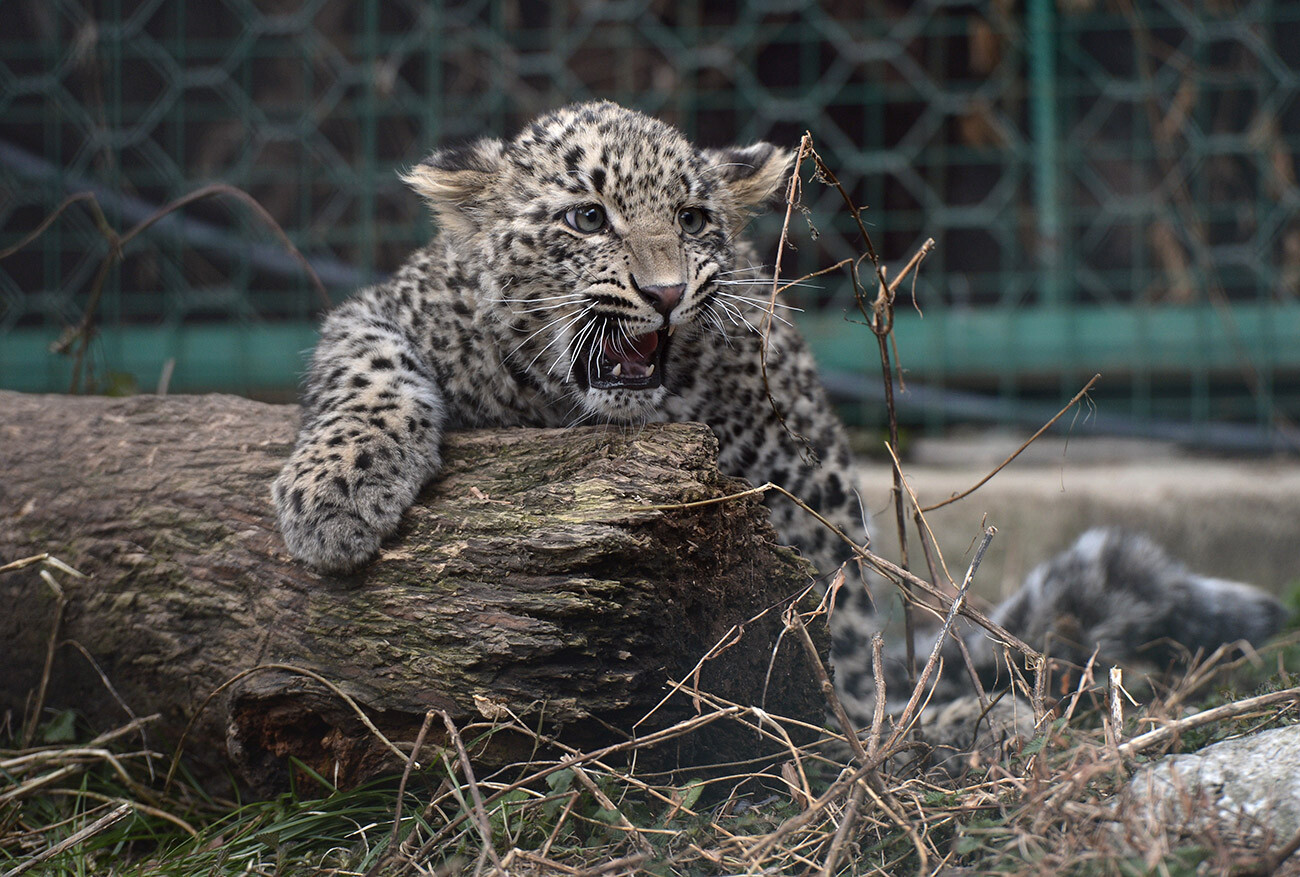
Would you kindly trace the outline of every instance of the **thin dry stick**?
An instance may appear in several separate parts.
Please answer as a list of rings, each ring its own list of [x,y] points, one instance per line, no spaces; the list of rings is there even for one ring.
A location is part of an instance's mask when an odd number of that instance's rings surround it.
[[[74,640],[64,640],[60,645],[70,645],[80,653],[98,676],[104,687],[133,722],[138,719],[134,711],[119,693],[99,664],[84,645]],[[142,726],[140,732],[142,745],[146,751],[146,759],[151,783],[156,778],[153,765],[152,753],[148,753],[149,746],[148,739]]]
[[[75,569],[49,553],[41,553],[4,564],[0,569],[0,573],[15,571],[39,563],[44,563],[59,571],[81,579],[86,579],[87,575]]]
[[[38,238],[54,223],[63,212],[74,204],[83,201],[90,201],[90,209],[97,228],[106,238],[113,239],[116,235],[104,215],[95,195],[91,192],[81,192],[69,196],[31,232],[12,246],[0,251],[0,261],[19,251]]]
[[[413,768],[418,767],[418,755],[437,711],[427,710],[410,754],[406,762],[398,788],[395,806],[393,830],[390,840],[390,847],[396,849],[403,806],[404,796],[408,780]]]
[[[82,765],[102,760],[110,764],[120,777],[127,781],[129,775],[122,766],[121,761],[125,759],[144,756],[146,752],[132,752],[116,754],[103,747],[93,747],[78,746],[74,747],[41,749],[29,751],[15,757],[6,759],[4,763],[6,769],[25,768],[34,768],[39,769],[52,762]]]
[[[1032,685],[1026,680],[1020,669],[1011,658],[1009,650],[1004,649],[1004,657],[1010,677],[1012,690],[1018,686],[1021,693],[1030,699],[1034,717],[1034,728],[1040,728],[1046,716],[1045,701],[1045,689],[1048,664],[1046,656],[1041,653],[1031,656],[1025,654],[1025,665],[1033,669],[1034,681]],[[1035,759],[1030,759],[1029,764],[1033,764]]]
[[[945,559],[932,530],[922,511],[916,493],[904,478],[903,483],[913,504],[913,518],[930,574],[932,583],[938,588],[939,578],[931,548],[932,543],[947,580],[951,583],[951,576],[947,568]],[[959,635],[952,637],[963,658],[964,665],[981,706],[982,714],[987,714],[991,705],[963,637]],[[891,448],[890,453],[896,468],[901,471],[901,464]]]
[[[575,776],[592,795],[603,809],[614,814],[619,826],[643,851],[651,849],[649,844],[641,833],[626,817],[617,806],[591,778],[582,767],[575,765],[572,769]]]
[[[1123,713],[1123,704],[1121,696],[1122,684],[1122,668],[1114,666],[1109,669],[1107,687],[1107,697],[1110,715],[1103,717],[1107,743],[1112,746],[1117,745],[1122,739]]]
[[[981,707],[981,715],[986,715],[992,706],[972,659],[964,638],[960,635],[953,638],[962,656],[969,677],[977,696],[978,701]]]
[[[872,663],[875,700],[867,750],[869,756],[874,759],[878,753],[885,712],[885,707],[887,694],[885,677],[883,667],[883,635],[878,631],[872,635]]]
[[[102,746],[114,740],[132,733],[157,720],[162,716],[159,712],[147,716],[135,719],[116,729],[100,734],[86,744],[91,747]]]
[[[821,874],[825,877],[829,877],[838,866],[842,846],[859,814],[859,809],[864,795],[869,792],[891,819],[907,833],[916,845],[924,874],[927,855],[914,830],[893,813],[869,786],[874,775],[868,774],[866,780],[855,784],[842,816],[842,820],[832,840]],[[886,695],[886,685],[882,664],[883,638],[879,632],[872,636],[873,671],[875,690],[875,706],[870,734],[868,741],[867,760],[877,762]]]
[[[912,825],[900,814],[896,814],[882,795],[872,788],[869,782],[858,783],[857,787],[862,788],[870,795],[877,806],[881,808],[900,829],[904,831],[912,842],[917,851],[919,863],[918,868],[918,875],[926,875],[929,871],[928,861],[929,857],[922,840]]]
[[[820,877],[832,877],[837,867],[842,854],[842,848],[856,821],[859,809],[866,794],[866,790],[863,784],[859,783],[853,787],[841,817],[841,821],[833,837],[820,873]]]
[[[784,743],[790,755],[790,764],[793,764],[796,776],[799,781],[799,791],[805,801],[812,800],[811,785],[808,779],[799,747],[795,746],[787,731],[774,716],[761,709],[754,710],[761,731],[764,725],[770,725],[774,730],[775,735]],[[772,735],[767,733],[766,738],[771,739]]]
[[[860,764],[865,764],[870,760],[855,729],[835,691],[824,665],[796,607],[792,605],[785,615],[785,621],[788,629],[794,630],[804,648],[820,687],[840,726],[850,747]]]
[[[813,614],[826,616],[828,626],[839,591],[844,585],[846,580],[845,569],[847,562],[841,564],[832,575],[831,580],[825,588]],[[783,626],[770,650],[768,664],[761,691],[760,708],[766,708],[766,701],[780,648],[788,631]],[[816,588],[816,581],[809,588],[790,601],[791,606],[801,605],[808,594]]]
[[[78,747],[51,746],[34,748],[30,750],[19,750],[18,754],[0,760],[0,772],[15,772],[41,768],[50,763],[58,763],[74,759],[113,759],[114,755],[101,745],[92,742]],[[130,732],[120,728],[113,732],[113,739]],[[135,755],[143,755],[142,751]]]
[[[878,292],[869,312],[864,299],[864,290],[858,275],[856,262],[851,268],[855,300],[861,313],[877,339],[881,364],[889,426],[889,442],[892,448],[898,448],[898,423],[893,388],[893,367],[889,358],[894,318],[893,305],[897,288],[909,273],[916,268],[936,244],[929,238],[909,261],[902,272],[891,282],[886,281],[886,268],[879,258],[861,217],[861,212],[835,175],[814,150],[811,154],[822,180],[837,189],[857,224],[867,250],[865,255],[873,265],[877,280]],[[896,524],[903,568],[909,570],[910,564],[900,476],[895,474],[893,488]],[[904,616],[908,685],[914,685],[916,676],[914,634],[914,618],[910,600],[904,600]],[[910,598],[910,586],[905,583],[902,588]]]
[[[869,325],[877,340],[886,401],[889,432],[888,449],[893,457],[899,445],[897,415],[893,389],[893,371],[888,340],[892,332],[893,316],[893,300],[884,281],[886,268],[883,264],[878,266],[878,273],[881,280],[880,289]],[[892,490],[896,529],[900,552],[900,567],[910,570],[910,552],[907,535],[901,469],[896,466],[892,474]],[[912,588],[904,584],[904,623],[907,684],[913,687],[916,683],[915,618],[912,605]]]
[[[16,877],[39,864],[72,848],[115,824],[125,818],[133,812],[133,804],[124,802],[107,814],[53,846],[5,873],[4,877]]]
[[[933,238],[927,238],[900,271],[889,284],[888,291],[891,301],[896,294],[897,289],[906,278],[915,270],[919,269],[920,263],[938,246]],[[913,280],[914,284],[916,280],[914,276]]]
[[[800,188],[799,169],[808,153],[812,151],[812,136],[806,131],[801,140],[796,156],[787,195],[786,211],[774,263],[771,297],[760,323],[760,352],[759,361],[764,391],[771,409],[784,430],[804,448],[805,452],[813,454],[811,444],[807,438],[795,432],[788,424],[771,391],[767,371],[768,340],[775,312],[775,301],[779,291],[782,261],[789,238],[789,227],[795,204],[799,202]]]
[[[568,800],[546,841],[537,853],[543,857],[548,855],[551,847],[554,843],[577,802],[582,797],[579,792],[574,791],[569,794]]]
[[[1129,757],[1173,738],[1185,731],[1223,719],[1235,717],[1266,706],[1287,701],[1300,701],[1300,687],[1294,687],[1215,707],[1174,721],[1162,727],[1135,737],[1117,747],[1116,752],[1122,757]]]
[[[619,871],[625,871],[629,873],[636,873],[636,869],[647,861],[648,857],[647,853],[635,853],[624,857],[612,860],[592,868],[575,871],[576,877],[597,877]]]
[[[1028,439],[1014,452],[1005,460],[972,487],[945,500],[922,509],[923,512],[929,512],[953,503],[970,495],[981,487],[1008,465],[1086,395],[1097,381],[1101,378],[1101,374],[1095,374],[1079,392],[1053,417]]]
[[[939,575],[931,548],[931,541],[926,538],[924,527],[924,519],[919,507],[914,505],[913,510],[913,522],[916,527],[932,585],[939,586]],[[934,550],[938,550],[937,543]]]
[[[78,809],[71,815],[53,822],[43,822],[39,825],[23,830],[14,830],[6,831],[4,835],[4,841],[7,847],[12,850],[18,845],[35,838],[39,838],[50,832],[54,832],[76,823],[83,823],[88,819],[96,817],[109,808],[106,804],[88,809]],[[104,796],[100,800],[107,800],[110,805],[114,803],[122,803],[121,799]],[[74,790],[55,790],[70,793]]]
[[[755,495],[762,495],[769,491],[776,491],[784,496],[831,531],[855,551],[861,551],[860,546],[834,524],[804,502],[797,496],[774,482],[767,482],[762,485],[727,495],[689,502],[637,507],[636,511],[665,511],[690,509],[730,501]]]
[[[934,545],[944,577],[952,587],[956,588],[942,552],[938,545],[937,538],[925,517],[917,495],[908,482],[903,478],[901,463],[894,447],[886,443],[886,449],[890,456],[896,481],[907,494],[915,510],[918,523],[918,529],[924,545],[924,536],[928,535],[930,540]]]
[[[795,280],[786,283],[782,285],[776,290],[778,295],[790,289],[805,283],[807,281],[827,274],[849,265],[855,261],[851,258],[845,258],[833,264],[813,272],[803,275]],[[769,306],[774,306],[775,301],[769,301]]]
[[[873,307],[869,325],[877,340],[887,410],[891,455],[899,448],[898,422],[893,386],[894,368],[891,362],[892,330],[894,319],[895,290],[909,272],[916,268],[935,245],[933,239],[927,239],[898,276],[887,286],[885,282],[885,265],[877,264],[877,271],[880,281],[877,299]],[[896,469],[893,478],[893,489],[896,526],[900,549],[901,567],[910,570],[910,557],[902,493],[902,479],[901,470]],[[909,685],[914,685],[916,680],[915,621],[910,600],[904,603],[904,621],[906,641],[906,663]],[[911,597],[911,589],[905,585],[906,596]]]
[[[737,842],[757,841],[749,852],[751,860],[760,859],[790,835],[801,830],[820,818],[826,808],[836,801],[851,787],[866,776],[869,771],[877,769],[884,758],[879,755],[866,764],[840,776],[813,802],[804,810],[788,819],[767,835],[760,838],[737,837]]]
[[[473,810],[486,854],[491,858],[498,871],[502,871],[501,862],[496,852],[493,842],[491,824],[469,759],[461,738],[449,714],[444,710],[439,710],[448,734],[455,747],[461,767],[473,801]]]
[[[1047,660],[1043,659],[1034,663],[1034,684],[1032,692],[1031,705],[1034,715],[1035,729],[1041,728],[1047,716],[1045,705],[1045,699],[1046,683],[1049,665]]]
[[[991,526],[985,529],[983,537],[965,577],[952,603],[923,670],[902,713],[899,717],[895,730],[885,745],[885,750],[889,751],[898,741],[910,724],[926,685],[938,662],[943,644],[950,632],[986,550],[997,530]]]
[[[879,284],[885,285],[886,281],[881,269],[882,263],[876,252],[869,234],[861,218],[861,210],[854,203],[846,190],[835,175],[816,152],[810,148],[811,156],[815,164],[819,179],[824,183],[833,187],[838,191],[854,219],[867,251],[864,255],[872,264]],[[865,291],[858,277],[855,263],[853,273],[855,295],[860,302]]]
[[[155,754],[147,750],[117,754],[104,749],[79,747],[67,749],[42,750],[9,760],[11,765],[37,770],[44,769],[50,762],[64,764],[60,768],[17,785],[0,795],[0,804],[19,799],[40,790],[45,794],[57,793],[46,788],[54,782],[81,773],[98,762],[105,763],[113,769],[121,783],[140,797],[155,801],[160,800],[150,789],[134,779],[126,769],[122,762],[127,759],[144,757],[149,758]],[[68,794],[77,794],[77,790],[68,790]],[[27,765],[20,764],[29,758]]]
[[[56,599],[50,635],[47,644],[47,649],[41,677],[32,710],[24,724],[22,739],[23,748],[29,748],[39,723],[46,697],[54,659],[58,643],[58,637],[67,600],[64,590],[47,570],[42,569],[39,574],[54,594]]]
[[[512,864],[512,858],[516,855],[545,869],[550,869],[566,875],[579,875],[579,870],[550,859],[543,853],[536,853],[516,848],[511,850],[505,862],[507,865]],[[546,870],[541,870],[537,873],[545,874],[550,873]]]
[[[88,766],[84,763],[72,763],[59,768],[41,776],[26,781],[0,794],[0,805],[4,805],[22,798],[55,782],[69,777],[81,772]]]
[[[1094,681],[1094,669],[1101,647],[1099,643],[1094,649],[1083,669],[1062,719],[1063,726],[1067,725],[1072,718],[1077,707],[1085,692],[1090,689]]]
[[[0,761],[0,770],[11,770],[21,765],[37,761],[56,759],[69,750],[61,746],[52,746],[24,751],[20,754]],[[161,718],[159,713],[131,721],[123,726],[99,735],[80,748],[84,750],[100,750],[108,743],[134,732],[146,724]]]

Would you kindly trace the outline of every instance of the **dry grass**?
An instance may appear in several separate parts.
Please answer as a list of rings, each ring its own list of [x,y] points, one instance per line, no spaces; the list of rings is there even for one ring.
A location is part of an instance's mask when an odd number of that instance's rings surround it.
[[[530,761],[478,777],[467,754],[482,735],[510,728],[519,733],[538,733],[509,715],[457,729],[438,713],[428,719],[448,727],[454,746],[430,751],[418,740],[408,747],[408,771],[358,790],[333,790],[322,777],[279,799],[247,805],[207,798],[201,786],[186,779],[167,788],[161,775],[168,758],[136,744],[148,716],[79,744],[55,741],[73,731],[64,715],[40,725],[33,745],[0,752],[0,865],[4,874],[529,874],[940,874],[947,868],[971,868],[973,873],[1271,873],[1281,842],[1260,850],[1226,835],[1178,836],[1112,810],[1106,799],[1125,781],[1130,763],[1173,748],[1192,748],[1238,732],[1296,720],[1296,688],[1248,698],[1231,696],[1233,678],[1276,687],[1286,681],[1285,670],[1260,683],[1273,661],[1280,668],[1300,654],[1295,639],[1249,661],[1222,659],[1149,694],[1118,731],[1108,725],[1105,692],[1084,676],[1067,696],[1049,705],[1040,732],[996,762],[972,755],[957,776],[924,770],[924,760],[903,768],[893,756],[918,748],[887,716],[856,744],[829,730],[808,746],[784,745],[784,757],[763,763],[707,766],[692,774],[658,774],[636,768],[637,751],[662,739],[685,738],[712,721],[736,721],[771,739],[787,741],[792,722],[751,707],[720,702],[699,691],[701,715],[644,740]],[[1184,715],[1189,685],[1219,690],[1205,722]],[[1160,737],[1124,733],[1151,723],[1173,729]]]

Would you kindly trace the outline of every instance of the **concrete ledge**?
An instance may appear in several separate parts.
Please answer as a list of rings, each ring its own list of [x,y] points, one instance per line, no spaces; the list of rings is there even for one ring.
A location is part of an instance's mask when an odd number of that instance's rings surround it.
[[[994,601],[1014,590],[1033,566],[1065,547],[1088,527],[1117,524],[1144,531],[1196,572],[1250,582],[1280,595],[1300,581],[1300,462],[1293,459],[1253,461],[1195,457],[1159,444],[1100,440],[1036,445],[969,497],[927,515],[954,578],[961,581],[985,518],[999,529],[977,576],[975,592]],[[973,486],[1024,440],[983,437],[916,448],[922,462],[904,463],[904,474],[925,506]],[[890,492],[892,474],[885,463],[863,463],[864,496],[872,515],[875,550],[894,560],[899,556]],[[911,535],[912,568],[922,570],[926,563]]]

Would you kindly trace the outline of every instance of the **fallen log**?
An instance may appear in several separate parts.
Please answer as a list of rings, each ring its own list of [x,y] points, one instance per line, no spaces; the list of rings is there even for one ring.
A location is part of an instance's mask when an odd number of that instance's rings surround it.
[[[779,642],[781,610],[810,584],[808,564],[776,543],[763,506],[753,497],[685,508],[651,509],[732,494],[745,485],[716,472],[714,436],[700,425],[467,432],[447,436],[444,468],[375,563],[348,577],[318,575],[288,557],[274,521],[268,485],[291,448],[298,410],[225,396],[106,399],[5,394],[0,401],[0,564],[47,551],[89,576],[56,576],[63,593],[58,640],[81,645],[57,650],[43,707],[76,709],[95,727],[157,711],[163,737],[174,741],[193,718],[185,750],[198,769],[221,769],[231,758],[253,788],[268,790],[283,782],[288,755],[347,785],[397,764],[395,751],[364,725],[347,696],[390,741],[412,741],[428,710],[444,711],[457,726],[513,715],[579,749],[645,735],[708,709],[682,690],[655,709],[676,679],[730,701],[816,724],[825,704],[794,640]],[[7,671],[0,675],[0,705],[20,721],[40,683],[58,604],[34,566],[0,575],[0,633]],[[753,729],[722,720],[660,748],[661,763],[754,757],[764,749]],[[526,757],[537,742],[526,735],[499,733],[473,750],[476,760],[499,765]],[[273,666],[236,679],[204,708],[204,699],[243,672]],[[449,742],[437,720],[428,740]],[[691,670],[724,639],[728,647]]]

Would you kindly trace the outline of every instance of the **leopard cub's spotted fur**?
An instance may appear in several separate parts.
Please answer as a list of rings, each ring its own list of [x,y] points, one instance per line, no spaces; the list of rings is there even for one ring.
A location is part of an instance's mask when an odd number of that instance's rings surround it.
[[[807,500],[850,532],[863,532],[844,434],[816,378],[813,361],[797,331],[773,319],[766,356],[769,385],[792,429],[812,440],[821,465],[810,465],[767,403],[760,372],[760,297],[767,295],[741,236],[748,217],[777,192],[789,173],[792,154],[762,142],[742,149],[698,150],[668,125],[610,103],[576,105],[540,118],[510,142],[487,140],[437,152],[405,177],[435,210],[441,234],[386,283],[365,290],[330,314],[312,360],[298,445],[273,487],[283,533],[292,554],[323,571],[346,571],[370,559],[439,464],[439,441],[445,430],[508,426],[561,426],[584,422],[703,421],[720,440],[720,468],[758,483],[774,481]],[[774,505],[774,522],[782,535],[828,568],[836,560],[828,532],[790,506]]]

